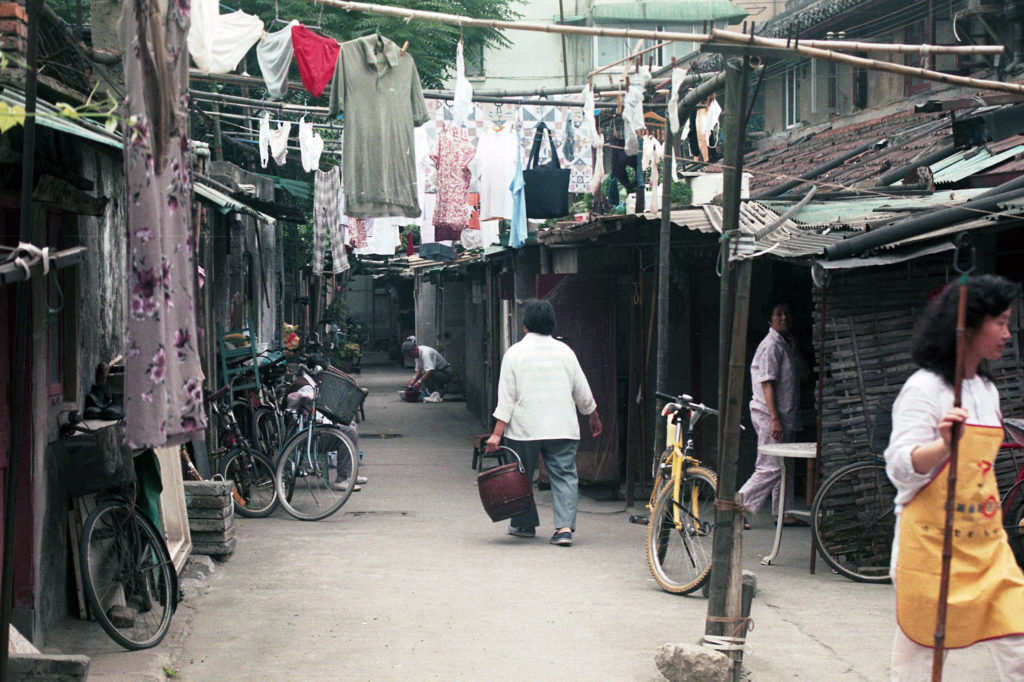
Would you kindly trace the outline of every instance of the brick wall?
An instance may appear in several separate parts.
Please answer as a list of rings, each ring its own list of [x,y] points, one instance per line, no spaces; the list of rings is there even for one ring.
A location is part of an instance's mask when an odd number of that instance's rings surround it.
[[[28,19],[25,7],[17,2],[0,2],[0,52],[24,56],[26,52],[27,26]]]

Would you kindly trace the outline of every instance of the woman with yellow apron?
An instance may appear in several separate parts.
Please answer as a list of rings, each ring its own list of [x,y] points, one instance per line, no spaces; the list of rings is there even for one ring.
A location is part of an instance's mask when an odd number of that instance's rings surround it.
[[[958,286],[949,286],[930,303],[916,328],[910,354],[920,369],[905,382],[893,407],[893,429],[886,455],[888,475],[897,488],[896,504],[897,520],[891,569],[896,590],[898,624],[892,655],[892,680],[930,680],[940,581],[949,455],[954,423],[964,424],[959,450],[950,583],[944,647],[951,649],[967,647],[980,642],[988,644],[1001,680],[1024,680],[1024,578],[1006,541],[993,465],[1003,439],[999,395],[984,361],[999,359],[1011,337],[1009,329],[1010,309],[1019,293],[1019,285],[995,276],[983,275],[969,280],[961,408],[953,407]]]

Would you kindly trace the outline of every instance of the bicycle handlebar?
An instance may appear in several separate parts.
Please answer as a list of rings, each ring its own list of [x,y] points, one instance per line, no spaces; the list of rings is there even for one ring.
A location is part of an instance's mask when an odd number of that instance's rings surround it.
[[[682,394],[678,396],[672,396],[656,391],[656,396],[670,402],[677,402],[681,403],[691,410],[708,415],[719,415],[718,411],[701,403],[694,403],[692,396],[686,394]]]

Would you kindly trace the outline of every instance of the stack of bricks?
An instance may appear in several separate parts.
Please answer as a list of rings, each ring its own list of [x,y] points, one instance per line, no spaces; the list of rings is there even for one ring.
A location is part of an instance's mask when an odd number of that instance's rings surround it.
[[[236,544],[234,521],[234,511],[232,499],[233,481],[184,481],[187,513],[192,544],[192,553],[212,556],[223,560],[235,550]]]
[[[0,51],[9,54],[15,54],[23,57],[26,53],[28,19],[25,7],[17,2],[0,2]]]

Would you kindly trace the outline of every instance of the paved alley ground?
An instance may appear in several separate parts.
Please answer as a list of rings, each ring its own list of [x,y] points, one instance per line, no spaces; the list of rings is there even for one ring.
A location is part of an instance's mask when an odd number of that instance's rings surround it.
[[[653,661],[656,647],[668,642],[698,642],[703,634],[707,602],[703,597],[679,597],[660,592],[648,573],[643,548],[646,527],[630,524],[624,503],[581,498],[575,545],[567,549],[548,545],[551,528],[550,492],[538,492],[542,525],[535,540],[506,536],[504,522],[491,524],[480,504],[471,459],[471,435],[482,430],[461,403],[406,404],[396,396],[410,371],[389,367],[365,367],[360,381],[371,389],[362,430],[363,474],[371,479],[334,518],[312,523],[293,520],[282,511],[268,519],[238,519],[238,551],[210,577],[208,588],[174,616],[179,633],[152,653],[127,653],[109,645],[93,654],[92,680],[155,679],[164,664],[181,680],[470,680],[507,681],[571,680],[650,681],[662,679]],[[786,529],[777,566],[761,567],[758,559],[771,548],[770,516],[765,514],[745,536],[745,567],[757,573],[759,592],[753,606],[754,629],[749,638],[745,667],[749,680],[887,680],[889,651],[894,623],[892,586],[860,585],[831,574],[820,560],[817,575],[808,575],[809,529]],[[949,680],[994,678],[987,652],[979,650],[952,655],[946,674]],[[153,676],[152,655],[163,656]]]

